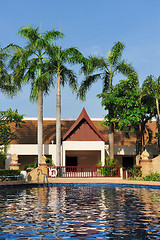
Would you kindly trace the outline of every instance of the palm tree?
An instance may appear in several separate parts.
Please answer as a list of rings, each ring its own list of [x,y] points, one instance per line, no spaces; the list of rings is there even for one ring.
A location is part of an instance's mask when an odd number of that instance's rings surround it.
[[[113,77],[118,73],[120,73],[127,77],[131,77],[137,81],[138,81],[138,77],[137,74],[133,68],[130,64],[123,60],[121,60],[123,51],[125,47],[123,43],[119,42],[118,42],[114,44],[114,45],[106,58],[102,57],[90,56],[89,57],[88,61],[90,62],[90,66],[89,64],[83,66],[83,70],[87,76],[85,80],[82,83],[79,90],[79,96],[81,99],[85,99],[86,93],[93,83],[100,79],[102,80],[103,87],[102,92],[112,92],[113,82]],[[109,152],[110,159],[114,159],[114,124],[111,124],[108,129],[109,141],[109,148],[110,154]],[[111,108],[109,111],[109,115],[112,117],[113,113]]]
[[[0,86],[1,92],[6,94],[10,96],[12,96],[17,93],[18,88],[17,87],[14,83],[13,79],[11,75],[8,70],[7,62],[9,58],[9,55],[8,50],[10,46],[8,46],[4,48],[0,48]]]
[[[38,142],[38,162],[39,164],[43,151],[43,94],[48,94],[50,86],[53,85],[53,81],[52,74],[48,70],[47,66],[48,60],[47,49],[50,48],[50,44],[55,40],[64,35],[59,32],[54,30],[48,31],[42,34],[39,30],[39,29],[31,26],[27,27],[22,27],[19,31],[20,36],[28,40],[28,42],[24,48],[18,48],[14,54],[11,61],[11,66],[13,70],[13,74],[15,82],[19,84],[31,82],[31,89],[30,100],[34,102],[38,101]]]
[[[57,78],[56,100],[56,160],[59,165],[61,165],[61,113],[61,85],[64,86],[68,83],[71,88],[73,92],[77,90],[77,77],[73,70],[69,68],[69,65],[78,64],[83,64],[81,63],[85,61],[85,59],[78,49],[73,47],[65,49],[62,49],[59,42],[59,46],[52,46],[48,53],[51,57],[50,64],[48,71],[51,71]]]

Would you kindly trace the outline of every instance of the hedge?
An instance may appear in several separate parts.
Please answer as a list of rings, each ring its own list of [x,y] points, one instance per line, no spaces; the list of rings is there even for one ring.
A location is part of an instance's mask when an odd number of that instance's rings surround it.
[[[0,176],[16,176],[20,175],[21,170],[14,170],[4,169],[0,169]]]

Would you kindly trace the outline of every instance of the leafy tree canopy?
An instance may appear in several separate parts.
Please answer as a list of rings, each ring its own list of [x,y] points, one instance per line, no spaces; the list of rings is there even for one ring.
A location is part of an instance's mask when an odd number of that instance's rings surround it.
[[[7,111],[0,111],[0,146],[4,145],[4,146],[8,145],[11,141],[17,138],[17,135],[11,130],[10,123],[14,123],[16,127],[21,127],[21,123],[24,123],[23,118],[24,115],[20,115],[17,110],[8,109]]]
[[[122,80],[117,84],[113,87],[112,91],[105,93],[99,94],[98,97],[102,98],[102,106],[104,106],[106,111],[107,110],[108,110],[107,114],[105,117],[105,124],[107,125],[111,125],[109,124],[114,123],[115,129],[123,131],[127,134],[132,128],[135,129],[139,124],[144,123],[144,125],[154,116],[155,112],[155,107],[153,107],[153,98],[151,94],[149,97],[149,101],[146,96],[147,95],[144,95],[143,89],[139,88],[139,87],[136,80],[135,82],[132,78],[129,78],[125,80]],[[110,115],[109,112],[113,112]]]

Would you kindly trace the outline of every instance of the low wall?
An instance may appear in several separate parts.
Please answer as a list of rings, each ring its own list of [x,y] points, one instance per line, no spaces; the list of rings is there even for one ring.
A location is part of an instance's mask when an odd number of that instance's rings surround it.
[[[40,183],[47,183],[46,175],[47,177],[48,175],[48,173],[47,164],[40,164],[40,166],[39,166],[31,171],[32,172],[27,173],[26,182],[30,181]]]
[[[154,172],[158,172],[160,175],[160,155],[152,159],[152,171]]]
[[[151,172],[154,173],[156,172],[160,174],[160,155],[152,159],[141,159],[140,162],[142,172],[142,176],[145,176],[150,174]]]

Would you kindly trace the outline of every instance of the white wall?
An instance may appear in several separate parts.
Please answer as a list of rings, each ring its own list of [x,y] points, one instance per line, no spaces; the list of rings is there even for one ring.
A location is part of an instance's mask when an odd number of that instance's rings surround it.
[[[105,153],[105,145],[103,141],[65,141],[64,143],[63,141],[62,147],[63,155],[62,162],[62,166],[65,166],[65,161],[66,151],[72,150],[73,151],[77,150],[78,151],[86,151],[84,150],[93,151],[91,150],[96,151],[100,151],[101,153],[101,157],[102,165],[104,165]]]
[[[7,149],[7,158],[5,166],[5,168],[9,168],[9,163],[11,162],[11,158],[13,154],[22,155],[38,155],[38,145],[36,144],[10,144]],[[43,154],[46,155],[52,155],[52,158],[56,164],[55,158],[56,160],[56,145],[54,144],[45,144],[47,145],[43,145]]]
[[[104,164],[105,155],[109,155],[109,146],[105,145],[103,141],[81,141],[83,142],[77,141],[64,141],[62,145],[62,166],[65,166],[65,152],[68,150],[77,150],[86,151],[84,150],[93,151],[99,151],[101,152],[101,156],[102,164]],[[7,158],[5,166],[5,168],[9,168],[9,164],[11,161],[11,157],[13,154],[22,155],[37,155],[38,153],[38,145],[36,144],[25,144],[27,145],[21,144],[12,144],[8,146],[7,151]],[[135,145],[115,145],[114,150],[114,154],[123,156],[125,155],[129,156],[130,155],[136,155],[136,150]],[[60,165],[56,160],[56,144],[46,144],[44,145],[43,146],[43,151],[44,155],[52,155],[52,159],[53,159],[56,165]],[[154,155],[158,155],[158,149],[156,145],[148,145],[150,146],[146,146],[146,148],[150,155],[150,158],[153,158]]]

